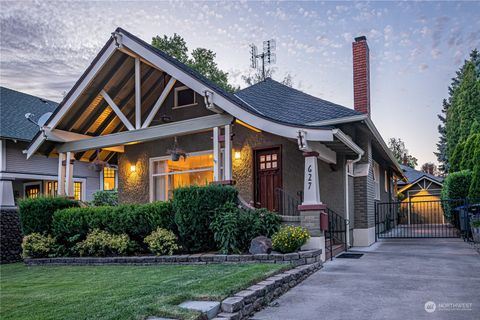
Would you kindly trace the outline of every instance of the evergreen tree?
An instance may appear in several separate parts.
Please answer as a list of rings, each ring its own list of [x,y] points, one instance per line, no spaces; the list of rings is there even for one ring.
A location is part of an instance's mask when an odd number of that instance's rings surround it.
[[[448,171],[447,145],[446,130],[445,125],[446,127],[446,116],[450,105],[446,98],[443,101],[443,107],[441,113],[437,115],[441,123],[438,126],[438,131],[440,135],[438,144],[436,144],[438,152],[434,152],[440,165],[439,164],[438,169],[442,175],[445,175]]]

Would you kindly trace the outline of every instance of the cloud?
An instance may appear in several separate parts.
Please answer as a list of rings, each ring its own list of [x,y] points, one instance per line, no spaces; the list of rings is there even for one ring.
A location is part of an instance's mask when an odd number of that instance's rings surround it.
[[[429,68],[429,65],[425,63],[423,63],[419,65],[419,71],[422,72],[423,72]]]

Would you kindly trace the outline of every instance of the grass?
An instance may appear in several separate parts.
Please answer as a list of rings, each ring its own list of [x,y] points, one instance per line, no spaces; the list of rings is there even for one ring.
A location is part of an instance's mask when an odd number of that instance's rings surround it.
[[[212,300],[218,301],[235,292],[240,290],[285,268],[285,265],[269,264],[221,265],[183,266],[66,266],[28,267],[22,264],[0,265],[0,318],[4,320],[13,319],[19,320],[37,319],[143,319],[151,315],[171,317],[182,319],[195,319],[198,314],[181,309],[176,306],[187,299]]]

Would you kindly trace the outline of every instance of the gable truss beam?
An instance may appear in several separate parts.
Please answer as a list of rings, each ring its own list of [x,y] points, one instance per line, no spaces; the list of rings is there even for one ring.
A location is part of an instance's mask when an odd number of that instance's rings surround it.
[[[127,118],[120,109],[110,97],[103,89],[101,92],[101,94],[106,101],[119,118],[125,125],[128,129],[129,130],[133,130],[135,129],[128,119]]]
[[[135,127],[136,129],[140,129],[141,125],[141,78],[140,80],[141,72],[141,63],[139,58],[135,58]]]
[[[141,128],[145,128],[149,126],[155,116],[163,103],[173,87],[176,81],[176,79],[172,77],[171,77],[157,101],[155,103],[152,109],[146,119]]]
[[[192,134],[205,131],[215,127],[227,125],[233,123],[233,117],[228,115],[223,115],[218,114],[169,123],[131,131],[121,132],[76,141],[68,142],[58,146],[57,149],[60,152],[73,152],[104,148],[115,146],[149,141],[181,135]]]

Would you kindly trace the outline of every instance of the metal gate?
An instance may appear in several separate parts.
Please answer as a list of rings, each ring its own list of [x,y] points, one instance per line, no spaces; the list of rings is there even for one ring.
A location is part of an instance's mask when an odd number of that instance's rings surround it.
[[[467,199],[451,200],[427,200],[416,199],[407,201],[376,203],[375,210],[375,220],[376,238],[455,238],[461,236],[464,228],[462,226],[462,217],[468,219],[468,209],[469,205]],[[463,221],[463,225],[468,224],[468,222]],[[463,214],[464,210],[467,214]]]

